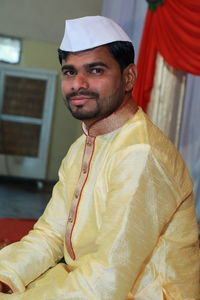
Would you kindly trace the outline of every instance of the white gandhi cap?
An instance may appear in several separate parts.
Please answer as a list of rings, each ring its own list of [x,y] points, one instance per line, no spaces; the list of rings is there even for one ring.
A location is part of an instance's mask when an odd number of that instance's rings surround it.
[[[65,51],[74,52],[90,49],[99,46],[109,43],[117,41],[128,41],[132,43],[131,39],[128,36],[120,26],[112,20],[108,18],[101,16],[89,16],[87,17],[78,18],[76,19],[66,20],[65,25],[65,30],[63,39],[60,46],[60,49]]]

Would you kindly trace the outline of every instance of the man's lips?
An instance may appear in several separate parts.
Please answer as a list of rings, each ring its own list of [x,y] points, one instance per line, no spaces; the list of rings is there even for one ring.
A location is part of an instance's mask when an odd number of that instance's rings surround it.
[[[86,104],[89,100],[93,99],[93,97],[89,97],[83,95],[79,96],[70,98],[70,104],[74,106],[82,106]]]

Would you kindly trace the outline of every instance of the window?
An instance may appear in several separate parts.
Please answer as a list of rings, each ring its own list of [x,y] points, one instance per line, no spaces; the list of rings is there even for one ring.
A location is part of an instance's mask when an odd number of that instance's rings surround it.
[[[0,35],[0,61],[3,62],[12,64],[16,64],[20,62],[21,52],[21,40],[17,38],[14,38]]]
[[[46,179],[47,164],[48,160],[49,147],[54,100],[57,72],[31,68],[26,68],[12,65],[0,64],[0,175],[13,176],[43,180]]]

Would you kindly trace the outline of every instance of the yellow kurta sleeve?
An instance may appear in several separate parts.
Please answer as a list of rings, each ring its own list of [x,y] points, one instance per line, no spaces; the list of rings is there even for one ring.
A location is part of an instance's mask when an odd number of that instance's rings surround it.
[[[107,199],[107,205],[101,226],[96,241],[96,251],[88,253],[76,269],[68,273],[67,266],[60,264],[46,273],[43,277],[31,284],[25,292],[21,295],[17,294],[9,296],[5,296],[4,300],[80,300],[124,300],[147,263],[162,234],[166,229],[169,223],[172,219],[176,211],[181,208],[182,197],[180,189],[169,170],[162,165],[154,156],[149,145],[138,145],[127,147],[126,149],[115,154],[109,163],[106,176],[108,184]],[[162,286],[155,293],[155,299],[161,300]],[[188,196],[189,195],[185,195],[185,200]]]
[[[63,256],[63,243],[66,224],[66,214],[67,216],[66,206],[64,201],[65,197],[65,187],[63,183],[62,170],[62,165],[59,174],[60,172],[60,180],[54,188],[52,197],[44,213],[35,225],[33,230],[19,242],[14,243],[4,248],[0,252],[0,280],[10,286],[14,292],[23,292],[27,284],[34,280],[49,268],[55,265]]]

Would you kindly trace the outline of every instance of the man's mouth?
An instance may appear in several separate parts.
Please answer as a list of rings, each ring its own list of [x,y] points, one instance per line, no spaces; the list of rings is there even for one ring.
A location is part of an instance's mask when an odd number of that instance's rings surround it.
[[[71,97],[69,101],[71,105],[76,106],[82,106],[86,104],[87,104],[87,102],[91,100],[92,99],[93,99],[92,97],[84,96],[85,95],[81,95],[79,96]]]
[[[66,101],[70,104],[68,105],[77,106],[82,106],[86,105],[89,101],[93,100],[97,100],[99,97],[98,93],[97,93],[90,91],[83,91],[79,92],[73,92],[66,95]]]

